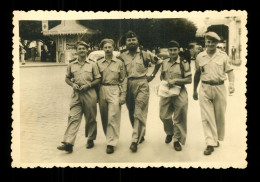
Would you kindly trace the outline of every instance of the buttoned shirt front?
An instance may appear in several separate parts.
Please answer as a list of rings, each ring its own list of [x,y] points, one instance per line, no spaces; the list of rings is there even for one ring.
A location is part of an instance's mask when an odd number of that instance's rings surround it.
[[[152,52],[148,51],[140,50],[140,48],[137,48],[136,53],[133,55],[132,56],[128,50],[127,51],[120,54],[120,57],[123,59],[126,66],[126,70],[128,78],[134,77],[135,78],[142,77],[146,75],[148,71],[148,67],[145,66],[143,60],[150,62],[154,64],[161,64],[162,62],[163,61],[155,56]]]
[[[76,60],[70,63],[67,68],[67,72],[66,77],[70,79],[73,78],[74,78],[76,84],[77,84],[80,86],[87,84],[91,82],[95,79],[97,79],[101,77],[100,73],[95,62],[91,61],[87,59],[84,61],[82,65],[79,62],[77,58]]]
[[[99,70],[100,71],[102,75],[102,79],[101,83],[110,84],[119,84],[123,82],[126,76],[125,66],[124,65],[122,61],[114,56],[113,56],[111,61],[109,63],[104,57],[98,60],[97,63]]]
[[[180,57],[178,56],[177,60],[175,62],[169,58],[164,60],[162,66],[162,71],[165,74],[163,79],[167,81],[170,79],[173,79],[178,78],[176,79],[182,78],[182,72],[180,64],[184,65],[183,66],[184,77],[187,77],[192,75],[189,63],[186,61],[185,63],[183,60],[181,64]]]
[[[204,81],[208,81],[217,82],[226,80],[226,73],[227,73],[233,70],[231,67],[231,65],[229,63],[229,59],[228,55],[224,52],[220,50],[217,49],[215,53],[212,57],[209,56],[206,51],[201,52],[203,53],[198,54],[197,58],[195,62],[196,69],[200,69],[201,73],[201,80]]]

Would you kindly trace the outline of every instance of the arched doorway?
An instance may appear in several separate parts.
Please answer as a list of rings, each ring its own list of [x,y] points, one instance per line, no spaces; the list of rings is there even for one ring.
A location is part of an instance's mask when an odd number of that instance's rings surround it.
[[[212,31],[216,33],[220,36],[221,40],[220,42],[223,43],[225,43],[226,47],[225,48],[226,53],[228,54],[229,46],[229,27],[225,25],[212,25],[207,28],[207,32],[210,31]]]

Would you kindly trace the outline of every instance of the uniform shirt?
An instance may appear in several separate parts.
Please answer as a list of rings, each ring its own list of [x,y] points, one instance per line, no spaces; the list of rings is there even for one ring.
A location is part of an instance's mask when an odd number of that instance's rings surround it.
[[[220,50],[217,49],[215,53],[212,57],[209,56],[206,51],[204,51],[199,54],[198,55],[195,63],[196,69],[200,69],[201,73],[201,80],[204,81],[217,82],[226,80],[226,73],[227,73],[233,70],[230,65],[229,63],[229,59],[228,55],[224,52]]]
[[[110,84],[119,84],[123,82],[126,76],[125,66],[124,65],[122,61],[114,56],[113,57],[110,63],[103,57],[99,59],[98,59],[97,63],[98,67],[99,70],[102,75],[102,79],[101,83]]]
[[[127,49],[127,51],[120,54],[120,57],[123,59],[126,66],[126,70],[128,78],[135,77],[135,78],[142,77],[146,75],[148,71],[148,67],[145,67],[143,61],[143,59],[144,58],[145,61],[151,62],[154,64],[161,64],[162,62],[163,61],[155,56],[157,55],[155,55],[149,51],[146,51],[142,50],[143,57],[142,58],[140,48],[138,47],[134,56],[130,55],[129,51]]]
[[[182,78],[182,73],[180,64],[181,64],[179,55],[177,59],[174,63],[170,58],[164,60],[162,64],[162,69],[161,69],[164,74],[163,80],[169,81],[167,80],[172,79],[178,78],[176,79]],[[187,77],[192,75],[189,63],[186,61],[187,62],[182,61],[183,69],[184,73],[184,77]]]
[[[74,78],[76,84],[77,84],[80,86],[84,85],[91,82],[95,79],[97,79],[101,77],[100,73],[95,62],[86,59],[83,65],[80,64],[77,58],[76,60],[70,63],[67,68],[67,72],[66,77],[70,79],[73,78]]]

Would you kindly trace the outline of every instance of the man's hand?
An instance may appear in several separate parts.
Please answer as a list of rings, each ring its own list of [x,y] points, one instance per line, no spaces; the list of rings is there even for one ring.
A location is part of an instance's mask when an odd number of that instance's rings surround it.
[[[194,100],[198,100],[198,95],[197,91],[194,91],[193,94],[193,98]]]
[[[152,75],[147,77],[147,81],[150,82],[154,79],[155,76]]]
[[[120,95],[119,100],[119,104],[122,105],[126,103],[125,96],[126,95]]]
[[[79,89],[81,91],[85,91],[89,89],[90,88],[90,84],[84,84],[86,85],[82,85]]]
[[[229,93],[232,94],[235,92],[234,84],[235,83],[231,82],[229,84],[228,90],[229,88]]]
[[[168,81],[168,85],[169,87],[173,87],[176,83],[177,79],[172,79]]]
[[[78,90],[79,90],[79,86],[76,84],[74,82],[72,86],[75,91]]]

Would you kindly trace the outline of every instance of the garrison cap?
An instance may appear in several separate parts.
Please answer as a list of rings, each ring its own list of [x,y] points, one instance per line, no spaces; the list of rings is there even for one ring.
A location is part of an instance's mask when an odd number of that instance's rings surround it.
[[[114,41],[111,39],[103,39],[100,44],[100,47],[103,48],[104,44],[109,43],[111,43],[114,48]]]
[[[88,45],[90,44],[85,43],[87,42],[82,41],[78,41],[75,45],[76,49],[79,45],[82,45],[86,47],[87,48],[91,47]]]
[[[213,32],[207,32],[206,34],[205,32],[205,37],[210,37],[218,41],[220,41],[221,40],[217,33]]]
[[[126,38],[133,38],[138,36],[134,33],[134,32],[130,30],[130,32],[129,30],[126,34]]]
[[[176,47],[180,48],[180,46],[178,42],[173,40],[169,42],[168,43],[167,47],[169,48],[172,47]]]

